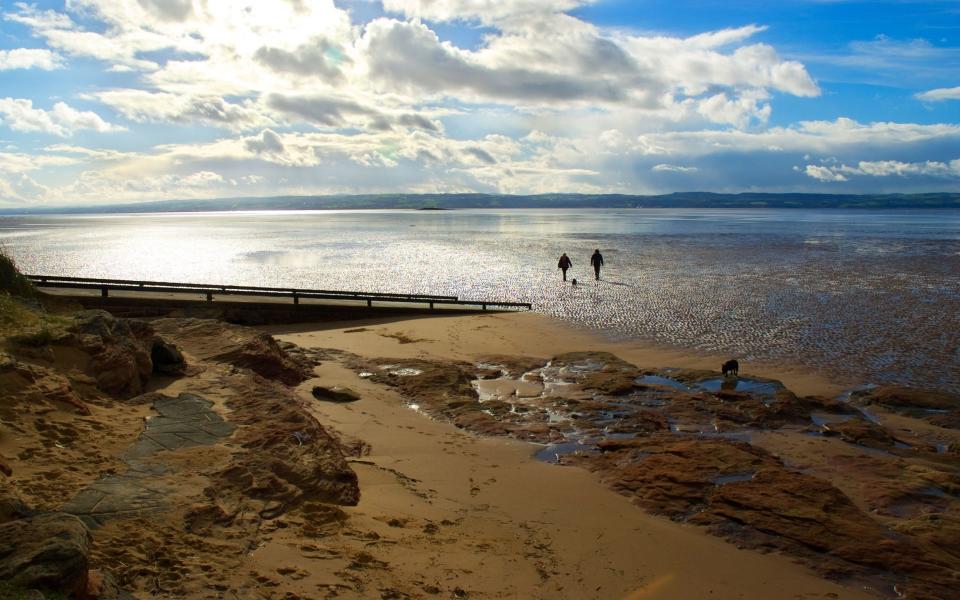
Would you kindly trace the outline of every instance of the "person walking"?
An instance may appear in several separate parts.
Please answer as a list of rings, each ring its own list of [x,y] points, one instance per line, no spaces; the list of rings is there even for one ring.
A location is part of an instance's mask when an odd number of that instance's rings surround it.
[[[600,280],[600,275],[601,267],[604,263],[603,257],[597,248],[591,257],[590,260],[595,272],[595,276],[596,280]]]
[[[567,270],[572,266],[572,262],[565,252],[563,253],[558,262],[558,268],[561,269],[563,276],[563,281],[567,281]]]

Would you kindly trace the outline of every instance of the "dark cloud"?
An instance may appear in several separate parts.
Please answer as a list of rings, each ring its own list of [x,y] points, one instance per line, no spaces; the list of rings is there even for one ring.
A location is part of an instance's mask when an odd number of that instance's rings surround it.
[[[472,156],[488,164],[495,164],[497,163],[496,159],[484,150],[478,147],[468,147],[463,150],[464,153]]]
[[[340,48],[323,38],[315,40],[309,44],[303,45],[292,51],[269,47],[260,47],[254,55],[255,59],[275,71],[302,76],[320,77],[331,82],[336,82],[343,79],[343,74],[339,64],[349,61],[344,56]]]
[[[397,118],[397,122],[398,124],[406,127],[420,129],[433,132],[439,132],[439,128],[436,123],[420,115],[414,114],[404,114]]]
[[[162,20],[176,22],[180,22],[184,21],[193,14],[193,5],[192,0],[137,0],[141,7]]]
[[[245,139],[245,145],[248,150],[258,153],[264,153],[283,154],[285,147],[281,138],[277,133],[269,129],[264,129],[259,136]]]
[[[346,115],[380,116],[377,112],[352,101],[320,96],[287,96],[279,94],[270,94],[266,100],[268,106],[287,115],[301,119],[314,124],[332,127],[338,127],[346,125]]]

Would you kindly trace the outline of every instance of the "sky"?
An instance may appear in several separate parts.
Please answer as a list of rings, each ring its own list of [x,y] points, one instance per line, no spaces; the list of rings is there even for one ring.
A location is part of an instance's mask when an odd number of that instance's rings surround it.
[[[120,203],[170,199],[316,194],[473,192],[523,194],[564,192],[656,194],[680,191],[863,193],[960,191],[960,0],[327,0],[83,0],[20,2],[0,0],[0,208],[21,208]]]

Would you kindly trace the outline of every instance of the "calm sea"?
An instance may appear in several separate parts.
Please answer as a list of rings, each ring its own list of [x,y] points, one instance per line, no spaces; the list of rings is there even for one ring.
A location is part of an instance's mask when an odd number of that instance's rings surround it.
[[[867,382],[896,382],[960,390],[960,211],[905,211],[636,209],[620,210],[302,211],[86,216],[0,217],[0,241],[25,271],[40,274],[381,291],[453,294],[463,297],[533,302],[536,310],[622,338],[638,338],[753,360],[789,362]],[[556,263],[562,251],[570,255],[578,287],[563,284]],[[599,247],[606,261],[602,282],[594,282],[588,256]]]

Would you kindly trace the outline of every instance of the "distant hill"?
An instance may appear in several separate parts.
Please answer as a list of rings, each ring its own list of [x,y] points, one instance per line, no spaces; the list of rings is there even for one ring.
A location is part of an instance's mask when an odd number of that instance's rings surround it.
[[[827,208],[853,209],[960,208],[960,193],[888,194],[781,194],[759,193],[723,194],[704,192],[683,192],[662,195],[574,194],[507,195],[474,193],[464,194],[380,194],[225,198],[202,200],[176,200],[94,206],[0,210],[0,214],[75,214],[271,210],[392,209],[540,208]]]

